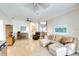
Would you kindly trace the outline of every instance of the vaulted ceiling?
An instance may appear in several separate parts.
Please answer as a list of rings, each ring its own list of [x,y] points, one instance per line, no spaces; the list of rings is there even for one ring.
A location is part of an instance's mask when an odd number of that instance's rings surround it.
[[[35,10],[35,6],[37,6],[32,3],[0,3],[0,16],[5,17],[11,19],[13,18],[25,20],[28,18],[32,19],[33,20],[37,20],[35,21],[40,20],[46,19],[46,20],[52,17],[53,18],[60,15],[70,11],[79,7],[79,4],[73,3],[53,3],[45,4],[47,3],[43,4],[45,3],[41,4],[43,3],[36,4],[39,6],[39,9]],[[34,6],[33,7],[33,5],[34,5]]]

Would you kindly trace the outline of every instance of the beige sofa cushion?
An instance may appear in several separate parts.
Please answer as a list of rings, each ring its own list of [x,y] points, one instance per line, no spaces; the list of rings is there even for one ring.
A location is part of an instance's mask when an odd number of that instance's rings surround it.
[[[55,41],[60,42],[62,40],[63,36],[61,35],[56,35],[55,37]]]
[[[49,34],[48,39],[53,40],[55,40],[55,35],[50,35]]]
[[[74,38],[72,37],[63,37],[61,41],[60,42],[64,44],[71,43],[72,43]]]

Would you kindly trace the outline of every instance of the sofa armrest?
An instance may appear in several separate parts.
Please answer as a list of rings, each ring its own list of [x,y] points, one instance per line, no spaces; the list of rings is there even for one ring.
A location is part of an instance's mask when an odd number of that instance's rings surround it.
[[[66,48],[70,50],[75,49],[76,49],[76,43],[72,42],[74,43],[69,43],[65,45]]]

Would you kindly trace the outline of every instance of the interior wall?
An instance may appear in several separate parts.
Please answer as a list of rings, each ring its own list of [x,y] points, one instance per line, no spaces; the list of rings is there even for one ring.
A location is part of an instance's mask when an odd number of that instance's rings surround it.
[[[3,34],[6,34],[5,29],[6,31],[5,26],[6,24],[11,25],[13,25],[13,34],[15,37],[16,39],[16,35],[18,31],[21,31],[21,26],[26,26],[26,31],[22,31],[25,32],[29,33],[30,32],[29,29],[29,23],[24,20],[19,19],[21,20],[15,19],[8,19],[4,17],[5,18],[2,18],[4,25],[4,31],[5,33]],[[5,36],[6,38],[6,35]]]
[[[12,25],[12,20],[6,19],[4,19],[4,24],[8,24]]]
[[[75,9],[77,10],[74,10],[61,16],[55,17],[57,18],[51,19],[49,20],[47,26],[48,29],[47,29],[49,33],[51,33],[55,34],[55,33],[54,29],[55,31],[54,27],[57,25],[67,25],[67,28],[68,34],[65,35],[74,36],[78,38],[78,39],[77,43],[78,41],[77,45],[78,43],[77,49],[79,49],[79,9]]]
[[[26,31],[23,31],[28,33],[29,32],[29,28],[27,27],[29,27],[27,22],[26,22],[23,20],[14,20],[12,21],[13,27],[13,35],[16,36],[17,32],[20,31],[21,31],[21,27],[23,26],[26,27]]]
[[[5,41],[5,30],[4,32],[5,28],[4,30],[4,24],[3,20],[0,20],[0,41]]]

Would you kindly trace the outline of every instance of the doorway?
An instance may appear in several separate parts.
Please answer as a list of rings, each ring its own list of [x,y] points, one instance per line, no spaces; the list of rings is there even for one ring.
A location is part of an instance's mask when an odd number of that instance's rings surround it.
[[[13,30],[13,26],[11,25],[5,25],[6,33],[6,38],[7,44],[8,46],[12,46],[14,42],[13,35],[12,34]]]
[[[9,33],[13,32],[13,26],[11,25],[5,25],[6,31],[6,37],[8,37]]]

